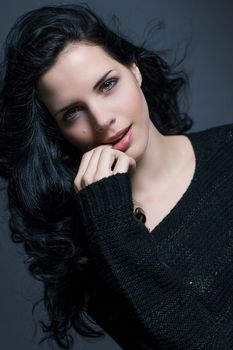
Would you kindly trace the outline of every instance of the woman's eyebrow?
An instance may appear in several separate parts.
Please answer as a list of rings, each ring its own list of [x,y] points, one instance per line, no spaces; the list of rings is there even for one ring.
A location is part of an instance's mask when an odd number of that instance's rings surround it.
[[[94,84],[93,90],[96,90],[99,85],[103,82],[110,72],[112,72],[112,69],[107,72],[99,79],[95,85]]]
[[[105,80],[109,73],[113,71],[112,69],[108,71],[107,71],[96,83],[93,88],[93,90],[96,90],[101,83]],[[70,103],[67,105],[63,107],[57,111],[56,112],[54,115],[55,118],[59,113],[60,113],[65,111],[71,107],[72,107],[78,102],[76,101],[71,103]]]

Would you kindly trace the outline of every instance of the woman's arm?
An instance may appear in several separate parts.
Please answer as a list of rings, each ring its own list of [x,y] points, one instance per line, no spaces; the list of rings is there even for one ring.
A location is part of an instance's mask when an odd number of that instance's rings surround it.
[[[97,275],[103,281],[106,288],[115,297],[125,301],[128,308],[125,312],[126,317],[130,316],[148,337],[148,344],[154,345],[153,349],[157,346],[162,349],[184,350],[205,349],[230,349],[230,345],[224,330],[208,310],[198,299],[189,287],[183,284],[176,271],[172,270],[167,264],[159,259],[155,242],[146,227],[136,219],[133,213],[133,207],[130,177],[129,173],[118,173],[91,184],[75,194],[76,201],[78,210],[85,228],[85,240],[90,257]],[[149,349],[146,344],[139,349]]]

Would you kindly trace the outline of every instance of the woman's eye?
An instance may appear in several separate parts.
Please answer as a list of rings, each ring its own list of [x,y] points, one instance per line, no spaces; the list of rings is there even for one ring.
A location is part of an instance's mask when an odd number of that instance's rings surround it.
[[[63,116],[63,120],[66,122],[68,122],[74,119],[74,118],[77,114],[77,112],[81,110],[79,109],[81,108],[75,107],[65,113]]]
[[[101,88],[106,91],[109,91],[110,90],[116,85],[117,79],[111,79],[109,80],[108,80],[103,84]]]
[[[80,107],[75,107],[71,109],[64,114],[62,119],[63,119],[64,122],[71,122],[77,115],[80,110],[81,110]],[[110,91],[116,84],[118,79],[114,78],[115,79],[110,79],[103,83],[103,85],[101,87],[102,90],[106,91]]]

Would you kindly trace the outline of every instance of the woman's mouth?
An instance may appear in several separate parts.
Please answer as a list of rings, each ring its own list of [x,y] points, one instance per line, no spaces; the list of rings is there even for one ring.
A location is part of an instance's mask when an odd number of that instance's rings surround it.
[[[112,143],[112,148],[116,150],[124,151],[130,146],[132,139],[132,129],[131,131],[132,126],[133,125],[131,125],[128,130],[121,138],[116,141]]]

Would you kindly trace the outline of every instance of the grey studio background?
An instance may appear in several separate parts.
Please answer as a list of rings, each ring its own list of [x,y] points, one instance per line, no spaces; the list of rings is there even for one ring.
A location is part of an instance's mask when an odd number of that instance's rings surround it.
[[[194,1],[180,0],[125,0],[111,1],[98,0],[94,1],[85,1],[108,22],[113,14],[119,16],[122,31],[126,32],[136,42],[142,40],[145,27],[156,16],[165,22],[166,27],[154,36],[154,47],[175,49],[181,52],[185,40],[190,42],[188,56],[182,66],[190,75],[189,113],[194,120],[193,131],[201,130],[210,127],[233,122],[233,43],[232,39],[233,29],[233,3],[229,0]],[[24,253],[21,245],[12,244],[7,223],[8,217],[6,195],[4,188],[5,184],[1,178],[0,205],[0,271],[1,275],[0,294],[0,350],[26,350],[51,349],[47,343],[37,344],[42,334],[39,327],[34,338],[35,325],[31,314],[32,304],[42,296],[42,288],[40,283],[30,277],[26,267],[23,263]],[[25,0],[17,1],[9,0],[0,4],[0,21],[1,25],[0,38],[1,48],[7,33],[18,16],[31,9],[47,4],[70,3],[70,1],[57,2],[59,1]],[[89,341],[75,337],[74,349],[83,350],[99,349],[104,350],[121,349],[107,334],[103,340]],[[44,316],[43,307],[38,307],[35,323],[40,316]],[[55,344],[52,349],[59,349]]]

